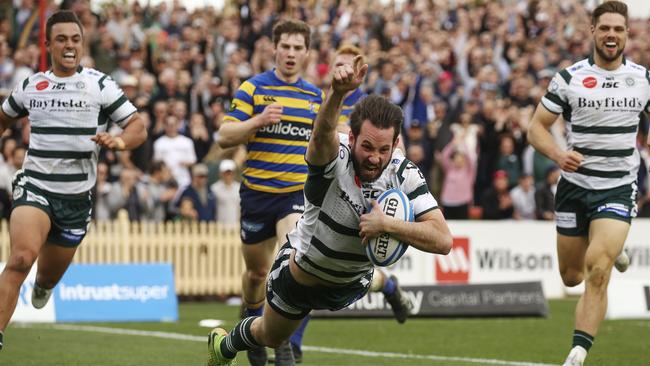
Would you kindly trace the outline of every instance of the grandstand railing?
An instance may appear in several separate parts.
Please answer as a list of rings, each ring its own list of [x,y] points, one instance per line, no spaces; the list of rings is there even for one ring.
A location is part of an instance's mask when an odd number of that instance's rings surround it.
[[[126,212],[120,212],[117,219],[112,221],[93,222],[85,239],[79,247],[74,259],[74,263],[92,264],[107,263],[172,263],[174,270],[177,295],[225,295],[241,293],[241,275],[245,269],[241,253],[241,243],[238,225],[224,225],[213,222],[184,222],[178,221],[163,223],[145,222],[129,222]],[[7,221],[1,221],[0,226],[0,262],[6,262],[9,257],[9,233]]]

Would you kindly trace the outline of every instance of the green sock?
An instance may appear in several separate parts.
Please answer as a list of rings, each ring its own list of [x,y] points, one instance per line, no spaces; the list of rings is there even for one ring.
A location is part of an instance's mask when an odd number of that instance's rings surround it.
[[[574,330],[572,347],[579,346],[583,348],[587,351],[589,351],[589,350],[593,344],[594,340],[594,337],[585,332],[575,329],[577,330]]]

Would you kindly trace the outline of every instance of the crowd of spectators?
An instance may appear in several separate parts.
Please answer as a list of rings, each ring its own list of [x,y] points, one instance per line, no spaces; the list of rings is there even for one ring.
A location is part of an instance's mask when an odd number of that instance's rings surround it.
[[[126,209],[131,220],[215,220],[238,223],[238,174],[246,157],[243,147],[220,149],[215,142],[220,123],[239,84],[254,74],[273,68],[273,46],[270,37],[272,27],[279,19],[294,18],[309,23],[314,34],[305,78],[319,87],[328,88],[331,61],[338,46],[349,43],[362,48],[370,67],[363,91],[383,95],[403,108],[406,116],[403,132],[407,157],[421,168],[448,218],[523,219],[553,220],[553,196],[559,173],[553,162],[533,150],[526,140],[526,130],[535,108],[554,74],[591,53],[590,12],[596,2],[575,0],[527,0],[478,1],[415,0],[407,1],[335,0],[227,1],[223,10],[209,7],[188,11],[178,2],[155,5],[108,3],[93,13],[88,0],[65,0],[59,5],[50,5],[49,13],[61,7],[75,11],[84,25],[85,55],[81,65],[95,68],[112,76],[139,110],[149,129],[149,139],[133,152],[102,151],[99,167],[94,215],[99,221],[114,218],[119,209]],[[38,70],[39,59],[37,10],[33,0],[13,0],[13,4],[0,5],[0,97],[5,98],[16,83]],[[28,140],[29,124],[20,120],[2,138],[0,164],[0,215],[8,217],[11,174],[21,166]],[[650,20],[631,20],[626,56],[635,62],[650,68]],[[650,153],[643,142],[649,123],[642,117],[638,146],[643,160],[639,176],[639,209],[642,216],[650,216]],[[564,124],[556,123],[551,131],[558,141],[564,142]]]

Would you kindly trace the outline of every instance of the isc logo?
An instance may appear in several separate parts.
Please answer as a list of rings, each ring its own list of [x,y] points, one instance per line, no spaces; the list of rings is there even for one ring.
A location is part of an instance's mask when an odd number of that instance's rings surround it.
[[[602,84],[602,88],[619,88],[619,82],[605,82]]]
[[[469,242],[469,238],[454,238],[452,248],[449,254],[445,256],[436,256],[435,259],[436,274],[435,274],[437,282],[450,283],[448,282],[461,283],[467,283],[469,280],[469,276],[471,265],[470,259]]]

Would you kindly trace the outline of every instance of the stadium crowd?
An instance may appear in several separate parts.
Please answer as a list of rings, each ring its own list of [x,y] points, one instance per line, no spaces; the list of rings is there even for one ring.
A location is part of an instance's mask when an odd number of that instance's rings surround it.
[[[107,73],[119,84],[145,120],[150,135],[145,143],[134,151],[101,151],[93,214],[98,221],[114,218],[120,209],[126,209],[131,220],[211,220],[238,223],[239,198],[237,177],[245,158],[244,147],[221,149],[216,143],[219,126],[239,85],[250,76],[273,68],[272,26],[280,19],[300,19],[312,26],[313,38],[305,79],[326,90],[329,84],[330,64],[338,46],[354,44],[362,50],[371,69],[363,88],[367,93],[383,95],[404,109],[406,116],[403,133],[407,157],[421,169],[448,219],[553,219],[553,197],[560,172],[554,163],[534,150],[526,141],[526,131],[533,112],[555,73],[590,54],[589,15],[596,2],[575,0],[533,0],[469,1],[415,0],[396,2],[334,0],[312,1],[229,1],[221,11],[209,7],[187,11],[180,3],[146,6],[139,3],[107,5],[93,13],[87,0],[66,0],[48,9],[48,14],[60,8],[73,10],[84,24],[85,54],[82,65]],[[4,99],[16,84],[38,70],[40,50],[38,44],[38,11],[34,0],[15,0],[0,5],[0,98]],[[25,118],[0,139],[0,217],[8,218],[11,198],[11,177],[20,168],[28,147],[29,126]],[[642,159],[638,185],[639,216],[650,217],[650,153],[644,143],[649,123],[642,115],[638,144]],[[650,68],[650,45],[644,36],[650,34],[650,20],[631,20],[626,56],[635,62]],[[560,143],[565,140],[562,124],[554,124],[553,134]]]

